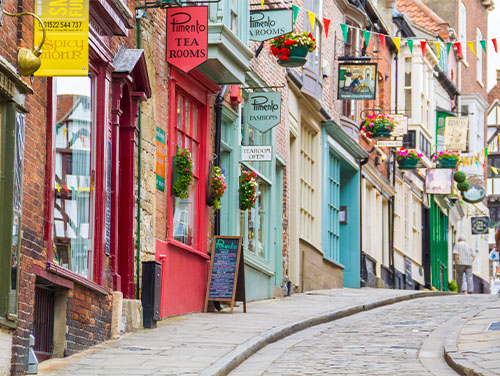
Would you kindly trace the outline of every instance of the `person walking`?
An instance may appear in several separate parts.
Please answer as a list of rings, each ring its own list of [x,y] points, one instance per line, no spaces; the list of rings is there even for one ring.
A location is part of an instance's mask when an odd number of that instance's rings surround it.
[[[466,242],[464,236],[459,236],[458,241],[455,246],[453,250],[454,259],[456,271],[457,283],[459,292],[462,292],[463,277],[465,272],[466,280],[467,290],[462,293],[473,293],[473,281],[472,266],[475,259],[474,251],[470,245]]]

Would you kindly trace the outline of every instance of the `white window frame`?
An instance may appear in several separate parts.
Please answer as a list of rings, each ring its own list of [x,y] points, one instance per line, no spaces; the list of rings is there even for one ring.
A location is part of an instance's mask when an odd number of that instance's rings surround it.
[[[467,22],[467,10],[463,2],[459,2],[459,40],[461,43],[463,60],[466,62],[467,42],[466,26]]]
[[[482,35],[481,30],[477,27],[476,34],[476,64],[477,62],[476,71],[477,81],[479,82],[481,86],[484,86],[483,81],[483,73],[482,64],[483,66],[482,48],[480,42],[482,39]]]

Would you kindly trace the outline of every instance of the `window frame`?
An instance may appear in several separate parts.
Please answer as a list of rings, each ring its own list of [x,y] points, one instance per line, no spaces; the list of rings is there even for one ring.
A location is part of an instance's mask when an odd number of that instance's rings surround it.
[[[476,56],[476,78],[480,85],[484,86],[483,81],[483,71],[482,67],[483,63],[483,51],[480,42],[482,39],[482,33],[481,31],[478,27],[476,30],[476,49],[477,47]]]
[[[462,1],[460,1],[459,4],[459,40],[461,44],[463,61],[467,63],[467,57],[466,59],[467,51],[467,33],[466,35],[467,29],[467,9]]]

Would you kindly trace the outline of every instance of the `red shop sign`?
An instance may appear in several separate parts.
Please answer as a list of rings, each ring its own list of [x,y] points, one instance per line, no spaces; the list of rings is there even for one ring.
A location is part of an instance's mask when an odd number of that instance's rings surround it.
[[[208,48],[208,7],[204,6],[197,7],[167,8],[167,62],[172,65],[187,73],[207,60]]]

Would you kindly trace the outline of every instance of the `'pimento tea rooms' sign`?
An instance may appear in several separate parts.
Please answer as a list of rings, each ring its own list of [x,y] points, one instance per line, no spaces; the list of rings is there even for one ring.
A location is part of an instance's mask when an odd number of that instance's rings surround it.
[[[272,9],[268,10],[255,10],[250,12],[250,23],[249,36],[251,41],[263,41],[286,34],[293,31],[293,17],[292,10],[288,9]]]
[[[208,7],[203,6],[197,7],[167,8],[167,62],[187,73],[207,60],[208,44]]]
[[[270,92],[254,92],[249,95],[247,111],[247,121],[249,125],[264,133],[280,123],[281,119],[281,93],[272,91]]]

